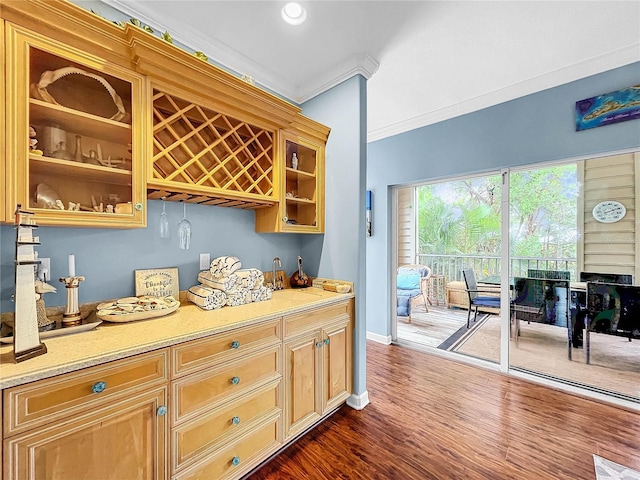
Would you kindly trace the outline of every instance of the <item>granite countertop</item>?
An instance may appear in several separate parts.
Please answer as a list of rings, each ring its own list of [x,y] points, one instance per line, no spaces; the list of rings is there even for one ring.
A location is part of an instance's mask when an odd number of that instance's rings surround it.
[[[177,311],[166,316],[126,323],[112,323],[104,322],[91,331],[45,339],[44,342],[48,350],[46,354],[14,364],[12,345],[3,345],[0,349],[0,389],[6,388],[42,379],[188,341],[243,326],[307,310],[311,308],[338,303],[353,297],[353,293],[341,294],[331,292],[318,288],[288,289],[274,292],[272,300],[206,311],[189,302],[183,302]]]

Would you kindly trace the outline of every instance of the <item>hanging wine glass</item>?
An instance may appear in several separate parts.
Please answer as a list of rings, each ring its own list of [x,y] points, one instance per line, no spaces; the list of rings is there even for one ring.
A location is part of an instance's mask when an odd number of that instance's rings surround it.
[[[162,206],[163,208],[160,220],[160,238],[167,238],[170,236],[169,229],[169,223],[168,218],[166,212],[166,206],[165,199],[163,196],[162,201]]]
[[[183,203],[183,219],[179,222],[178,226],[179,246],[180,249],[189,249],[190,245],[191,225],[189,221],[186,217],[186,203]]]

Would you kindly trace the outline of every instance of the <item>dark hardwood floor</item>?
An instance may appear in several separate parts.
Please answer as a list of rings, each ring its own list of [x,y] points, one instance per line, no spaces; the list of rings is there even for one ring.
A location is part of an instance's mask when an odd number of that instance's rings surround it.
[[[593,453],[640,471],[640,414],[610,406],[503,375],[397,346],[386,346],[369,341],[367,345],[367,379],[371,403],[360,412],[344,406],[314,430],[308,433],[247,478],[253,479],[500,479],[595,479]]]

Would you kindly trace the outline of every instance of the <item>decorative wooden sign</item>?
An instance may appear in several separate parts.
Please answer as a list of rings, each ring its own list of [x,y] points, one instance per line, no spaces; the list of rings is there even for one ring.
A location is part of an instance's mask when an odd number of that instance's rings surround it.
[[[177,267],[170,268],[135,270],[135,296],[146,295],[160,297],[164,297],[171,295],[177,300],[179,297],[179,280]]]

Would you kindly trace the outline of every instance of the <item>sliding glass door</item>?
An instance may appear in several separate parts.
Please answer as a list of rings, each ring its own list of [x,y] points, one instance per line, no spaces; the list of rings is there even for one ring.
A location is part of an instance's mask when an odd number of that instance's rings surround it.
[[[640,184],[640,152],[525,167],[494,175],[467,177],[398,189],[396,217],[397,229],[396,274],[397,310],[393,320],[399,343],[410,343],[500,364],[502,369],[524,373],[632,401],[640,401],[640,222],[636,213],[640,208],[637,192]],[[473,296],[489,297],[476,311]],[[500,297],[498,289],[504,281],[502,302],[491,303],[491,297]],[[415,271],[402,271],[403,266],[423,268],[418,279]],[[502,244],[508,240],[508,255],[503,255]]]
[[[494,174],[460,179],[397,189],[397,263],[399,268],[396,282],[397,306],[396,313],[397,337],[399,341],[466,355],[497,363],[500,361],[499,300],[499,288],[501,269],[501,196],[500,175]],[[428,271],[424,286],[424,298],[418,297],[416,303],[409,303],[407,291],[414,287],[408,280],[406,267],[411,264],[423,267]],[[479,302],[476,314],[475,298],[479,297],[492,297],[488,304]],[[470,310],[469,281],[473,290]]]
[[[625,398],[640,399],[640,288],[619,283],[637,283],[637,248],[636,192],[640,176],[640,155],[632,153],[578,161],[551,167],[536,167],[510,172],[510,274],[512,281],[511,331],[509,363],[511,369],[527,372]]]

